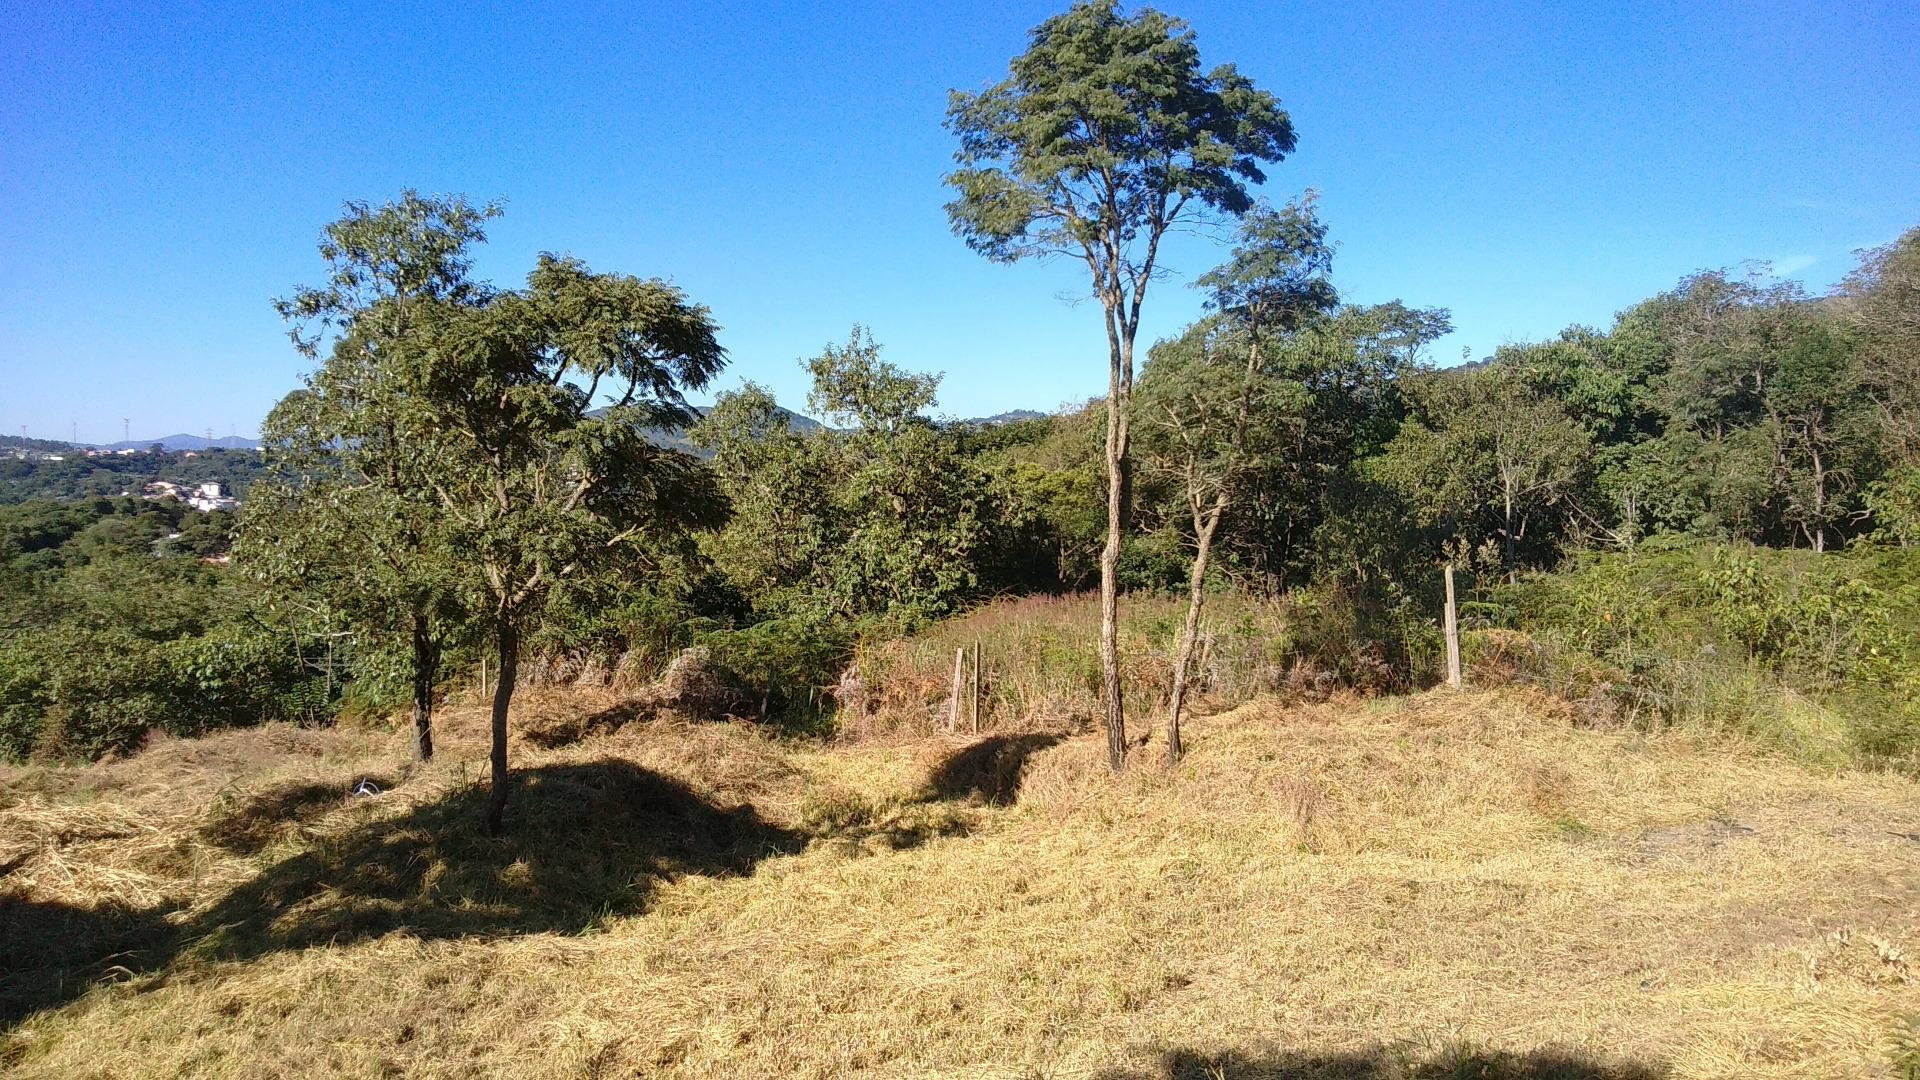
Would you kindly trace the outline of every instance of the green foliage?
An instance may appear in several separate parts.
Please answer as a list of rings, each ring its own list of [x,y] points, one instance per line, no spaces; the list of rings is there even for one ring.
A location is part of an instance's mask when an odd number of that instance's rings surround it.
[[[1112,0],[1084,0],[1033,29],[1029,50],[1013,60],[1008,78],[979,94],[953,93],[946,125],[959,137],[958,169],[947,178],[958,195],[946,208],[955,230],[973,249],[1000,262],[1068,250],[1094,261],[1097,282],[1126,275],[1125,256],[1099,238],[1157,234],[1187,211],[1214,210],[1239,215],[1251,206],[1245,185],[1265,181],[1259,163],[1277,161],[1293,150],[1295,138],[1289,118],[1278,102],[1228,64],[1203,72],[1193,35],[1184,23],[1150,8],[1124,16]]]
[[[182,557],[141,555],[108,555],[36,575],[30,616],[0,633],[0,758],[89,757],[136,747],[151,729],[184,735],[272,719],[308,721],[327,717],[351,660],[324,663],[325,643],[262,621],[260,600],[231,572]]]
[[[1864,550],[1837,556],[1660,539],[1627,553],[1590,554],[1560,573],[1529,576],[1513,586],[1493,586],[1468,606],[1469,626],[1497,625],[1524,631],[1528,645],[1519,649],[1507,638],[1481,636],[1473,651],[1495,666],[1514,663],[1558,692],[1594,703],[1604,714],[1637,723],[1685,724],[1754,735],[1814,759],[1836,761],[1852,756],[1910,768],[1920,764],[1920,713],[1912,704],[1920,655],[1920,587],[1914,584],[1915,557],[1905,552]]]
[[[949,611],[979,584],[977,561],[991,531],[981,495],[989,479],[963,456],[960,434],[934,425],[921,412],[933,403],[938,377],[909,374],[880,359],[879,347],[863,329],[856,328],[845,347],[830,347],[806,365],[814,377],[811,404],[830,418],[854,426],[801,433],[787,425],[769,393],[754,385],[724,396],[693,431],[693,440],[713,453],[712,465],[736,512],[708,547],[718,567],[766,613],[914,623]]]
[[[1265,328],[1237,317],[1199,322],[1179,339],[1156,346],[1142,375],[1137,405],[1148,466],[1140,500],[1142,516],[1196,534],[1195,511],[1228,494],[1222,527],[1222,559],[1241,582],[1273,591],[1307,579],[1327,545],[1366,540],[1388,534],[1347,529],[1344,524],[1371,506],[1350,496],[1362,487],[1361,465],[1398,426],[1403,405],[1400,387],[1427,344],[1449,327],[1445,312],[1412,310],[1397,303],[1313,313],[1290,309],[1269,309]],[[1321,295],[1311,284],[1299,287],[1310,297]],[[1375,490],[1369,499],[1392,498],[1390,493]]]
[[[1445,645],[1432,613],[1430,573],[1417,584],[1429,587],[1413,590],[1398,581],[1331,578],[1287,594],[1285,631],[1274,642],[1275,657],[1283,666],[1330,687],[1334,685],[1375,693],[1402,692],[1424,686],[1438,668]]]
[[[1877,526],[1872,536],[1879,541],[1907,546],[1920,545],[1920,465],[1907,465],[1891,470],[1867,486],[1862,502]]]
[[[853,654],[854,635],[848,623],[832,618],[793,616],[764,621],[738,630],[715,630],[697,636],[697,642],[706,648],[716,669],[751,702],[757,704],[761,715],[777,718],[798,729],[819,729],[826,715],[824,691],[836,681]]]
[[[1558,399],[1539,384],[1517,356],[1506,356],[1486,368],[1462,373],[1438,372],[1426,376],[1412,388],[1413,415],[1370,466],[1373,477],[1395,489],[1437,535],[1457,550],[1469,550],[1490,539],[1498,542],[1504,553],[1504,564],[1511,573],[1526,555],[1539,563],[1570,530],[1574,500],[1592,474],[1593,442]]]
[[[484,224],[500,212],[498,205],[475,207],[460,197],[423,197],[410,190],[378,208],[358,201],[326,229],[319,250],[327,266],[325,282],[275,303],[298,350],[314,358],[329,331],[335,336],[328,359],[274,409],[263,426],[263,453],[277,465],[277,474],[248,500],[239,553],[241,564],[274,593],[282,608],[354,634],[357,645],[370,652],[388,652],[406,642],[419,757],[430,757],[433,696],[443,655],[469,629],[473,588],[461,572],[448,517],[435,506],[436,432],[415,423],[420,385],[407,360],[432,330],[439,307],[476,309],[494,295],[492,288],[469,280],[470,247],[484,241]]]

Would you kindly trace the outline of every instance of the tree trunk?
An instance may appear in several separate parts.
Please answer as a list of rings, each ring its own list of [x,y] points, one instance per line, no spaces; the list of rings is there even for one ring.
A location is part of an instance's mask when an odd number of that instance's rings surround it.
[[[517,628],[511,621],[503,619],[496,627],[496,649],[499,668],[492,702],[491,721],[491,783],[485,822],[488,835],[497,837],[503,833],[504,813],[509,796],[507,745],[509,708],[517,677]]]
[[[1101,655],[1104,720],[1108,736],[1110,769],[1116,773],[1124,768],[1126,750],[1125,717],[1118,644],[1118,570],[1130,497],[1129,418],[1128,412],[1131,384],[1131,347],[1115,326],[1115,312],[1109,311],[1110,358],[1110,383],[1107,404],[1107,430],[1105,458],[1107,477],[1107,530],[1100,560]]]
[[[1224,508],[1222,499],[1196,531],[1196,554],[1190,570],[1189,602],[1175,658],[1168,717],[1167,758],[1169,764],[1176,763],[1182,754],[1181,722],[1192,654],[1197,637],[1199,621],[1204,603],[1204,580],[1210,557],[1211,545]]]
[[[1117,773],[1123,769],[1126,751],[1125,720],[1118,647],[1118,590],[1117,571],[1122,551],[1124,522],[1127,510],[1130,465],[1124,448],[1125,422],[1117,395],[1110,394],[1108,406],[1108,444],[1106,458],[1108,487],[1107,498],[1108,519],[1105,541],[1100,558],[1100,639],[1104,718],[1108,736],[1110,768]]]
[[[432,635],[428,617],[423,613],[414,613],[412,627],[412,643],[414,672],[412,706],[414,761],[429,762],[434,754],[431,727],[440,650]]]

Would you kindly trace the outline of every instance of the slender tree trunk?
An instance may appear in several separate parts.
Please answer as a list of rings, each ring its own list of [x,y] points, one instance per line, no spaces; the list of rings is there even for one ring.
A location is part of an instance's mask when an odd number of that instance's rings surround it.
[[[1110,359],[1110,384],[1107,402],[1107,434],[1105,460],[1107,475],[1107,531],[1100,559],[1101,654],[1104,719],[1108,737],[1110,767],[1115,773],[1123,770],[1126,752],[1125,719],[1118,644],[1118,571],[1130,498],[1129,415],[1131,380],[1130,348],[1114,324],[1116,313],[1109,312]]]
[[[1204,582],[1214,536],[1223,512],[1225,500],[1223,495],[1205,516],[1203,521],[1196,521],[1196,553],[1190,571],[1189,602],[1176,654],[1168,714],[1167,757],[1169,764],[1177,763],[1183,752],[1181,723],[1190,667],[1204,601]]]
[[[430,761],[433,755],[432,722],[434,703],[434,688],[437,681],[440,653],[438,644],[433,638],[428,617],[423,613],[414,613],[412,625],[412,643],[414,672],[412,706],[414,760],[421,762]]]
[[[491,783],[485,822],[488,835],[498,837],[503,831],[505,810],[509,794],[507,745],[509,708],[517,677],[518,628],[509,620],[503,618],[496,627],[496,649],[499,668],[492,704],[491,719]]]
[[[1104,719],[1108,737],[1110,768],[1117,773],[1123,768],[1126,750],[1124,707],[1118,649],[1118,590],[1117,571],[1122,549],[1128,462],[1109,451],[1107,463],[1108,479],[1108,526],[1100,560],[1100,634]]]

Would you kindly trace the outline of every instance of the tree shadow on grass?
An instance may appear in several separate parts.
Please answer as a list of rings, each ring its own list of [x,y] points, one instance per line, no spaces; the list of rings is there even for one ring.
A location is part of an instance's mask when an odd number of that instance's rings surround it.
[[[487,791],[477,784],[340,837],[323,837],[230,894],[197,920],[195,953],[222,958],[247,957],[278,949],[343,942],[400,931],[431,938],[582,930],[607,917],[642,911],[656,884],[683,875],[725,876],[749,873],[763,857],[800,851],[806,837],[763,821],[751,807],[720,808],[680,782],[620,759],[517,771],[506,836],[488,839],[478,828]]]
[[[1382,1046],[1369,1051],[1320,1054],[1295,1051],[1231,1051],[1211,1055],[1182,1049],[1165,1054],[1157,1068],[1145,1070],[1118,1069],[1097,1074],[1096,1080],[1660,1080],[1670,1072],[1663,1066],[1623,1059],[1606,1060],[1584,1051],[1545,1048],[1526,1052],[1488,1051],[1459,1045],[1431,1053],[1416,1052],[1403,1046]]]
[[[187,920],[169,920],[172,910],[91,910],[49,903],[0,900],[0,1027],[11,1026],[30,1012],[72,999],[105,975],[157,973],[182,954],[212,959],[242,959],[324,943],[340,944],[402,931],[425,939],[583,930],[608,917],[643,911],[656,885],[682,875],[728,876],[749,873],[763,857],[800,851],[807,837],[765,822],[751,807],[719,807],[676,780],[617,758],[588,763],[537,767],[516,772],[507,836],[488,839],[479,827],[487,789],[477,783],[341,833],[316,833],[304,849],[264,868],[258,875]],[[243,844],[271,824],[267,810],[275,804],[296,818],[339,793],[289,790],[241,805]]]
[[[382,792],[394,786],[395,780],[387,775],[365,775],[342,781],[302,781],[282,783],[219,805],[210,821],[198,831],[201,838],[229,852],[245,855],[260,853],[284,835],[352,797],[362,784],[372,784],[373,790]]]
[[[65,904],[0,897],[0,1031],[11,1027],[28,1014],[75,998],[102,979],[157,969],[173,957],[177,931],[164,921],[164,913],[113,906],[82,908]]]
[[[1033,755],[1062,741],[1064,736],[1053,733],[1030,733],[1026,734],[990,736],[979,740],[949,755],[932,770],[927,781],[926,800],[973,800],[992,805],[1009,805],[1017,799],[1028,761]]]

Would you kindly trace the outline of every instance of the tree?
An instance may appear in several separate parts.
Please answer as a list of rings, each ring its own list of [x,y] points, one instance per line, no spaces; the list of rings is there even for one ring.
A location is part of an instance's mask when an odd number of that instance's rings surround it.
[[[1560,403],[1518,364],[1498,362],[1484,369],[1432,372],[1418,396],[1416,414],[1397,434],[1374,464],[1375,473],[1401,492],[1429,524],[1438,526],[1469,550],[1485,537],[1499,540],[1502,564],[1510,578],[1517,575],[1521,548],[1536,521],[1557,511],[1564,517],[1591,469],[1591,440]]]
[[[997,262],[1066,256],[1083,260],[1105,315],[1109,368],[1105,457],[1107,529],[1100,560],[1103,697],[1111,768],[1123,768],[1126,746],[1118,650],[1118,572],[1131,493],[1129,448],[1135,341],[1143,302],[1156,271],[1160,245],[1168,230],[1213,216],[1239,217],[1252,206],[1246,185],[1265,180],[1259,163],[1279,161],[1295,148],[1294,128],[1278,101],[1227,64],[1203,72],[1193,34],[1185,23],[1149,8],[1123,16],[1114,0],[1083,0],[1033,29],[1028,50],[1012,60],[1008,78],[976,94],[952,93],[946,124],[961,144],[948,183],[958,194],[946,207],[953,229],[974,250]]]
[[[319,249],[328,268],[324,286],[302,288],[275,303],[298,350],[313,359],[332,334],[332,348],[325,362],[272,411],[263,427],[263,450],[281,476],[250,491],[240,549],[242,560],[272,584],[283,601],[316,605],[328,621],[339,616],[366,635],[405,638],[410,652],[414,757],[423,761],[432,758],[432,711],[442,652],[463,621],[441,514],[434,507],[425,469],[429,433],[413,430],[404,423],[410,389],[395,366],[408,347],[417,345],[423,306],[483,304],[491,290],[469,278],[471,247],[485,241],[484,224],[501,212],[497,202],[476,207],[461,196],[426,197],[408,189],[398,200],[378,206],[350,201],[345,216],[327,226]]]
[[[499,294],[479,304],[434,302],[419,311],[421,332],[402,341],[396,366],[406,404],[401,423],[427,456],[422,471],[438,508],[447,517],[451,547],[471,569],[476,606],[493,644],[499,670],[491,711],[491,787],[484,824],[491,835],[502,831],[509,792],[507,749],[509,707],[516,686],[520,641],[541,617],[543,603],[559,584],[574,576],[623,565],[644,574],[647,557],[694,529],[718,526],[726,507],[705,466],[689,455],[652,444],[647,429],[683,425],[693,418],[682,392],[706,386],[725,362],[709,312],[663,281],[592,272],[579,261],[543,254],[523,290]]]
[[[1180,725],[1215,535],[1255,457],[1280,453],[1286,426],[1303,421],[1305,387],[1273,363],[1287,338],[1334,306],[1338,297],[1328,278],[1333,252],[1309,199],[1280,211],[1257,209],[1243,219],[1239,241],[1227,262],[1195,282],[1210,293],[1209,304],[1218,314],[1151,355],[1142,384],[1142,404],[1149,420],[1156,423],[1166,451],[1162,459],[1183,492],[1195,547],[1189,574],[1189,601],[1175,655],[1168,712],[1167,749],[1169,763],[1182,754]]]
[[[1880,533],[1905,545],[1920,540],[1920,229],[1915,227],[1890,244],[1860,253],[1860,263],[1841,288],[1841,312],[1861,344],[1857,359],[1858,380],[1875,407],[1886,473],[1868,486],[1867,499]]]
[[[1892,243],[1860,253],[1860,263],[1841,286],[1842,312],[1857,332],[1862,344],[1864,383],[1882,414],[1882,424],[1888,435],[1890,456],[1909,465],[1920,460],[1920,228],[1913,228]]]
[[[737,509],[735,520],[712,542],[717,562],[771,613],[859,619],[878,615],[908,624],[945,614],[976,584],[975,559],[986,533],[978,469],[960,456],[957,432],[936,425],[923,414],[934,405],[939,376],[906,372],[881,358],[880,347],[865,329],[856,326],[845,345],[828,345],[820,355],[803,362],[813,377],[809,408],[835,426],[798,433],[765,390],[752,386],[724,396],[691,435],[695,443],[714,452],[713,464]]]
[[[1669,355],[1667,368],[1649,383],[1664,414],[1663,439],[1674,445],[1669,457],[1704,485],[1702,525],[1761,540],[1806,543],[1821,552],[1855,510],[1853,494],[1874,450],[1864,433],[1869,422],[1854,342],[1845,325],[1793,284],[1770,285],[1713,270],[1690,277],[1661,300],[1658,333]],[[1686,459],[1718,466],[1705,471]]]

